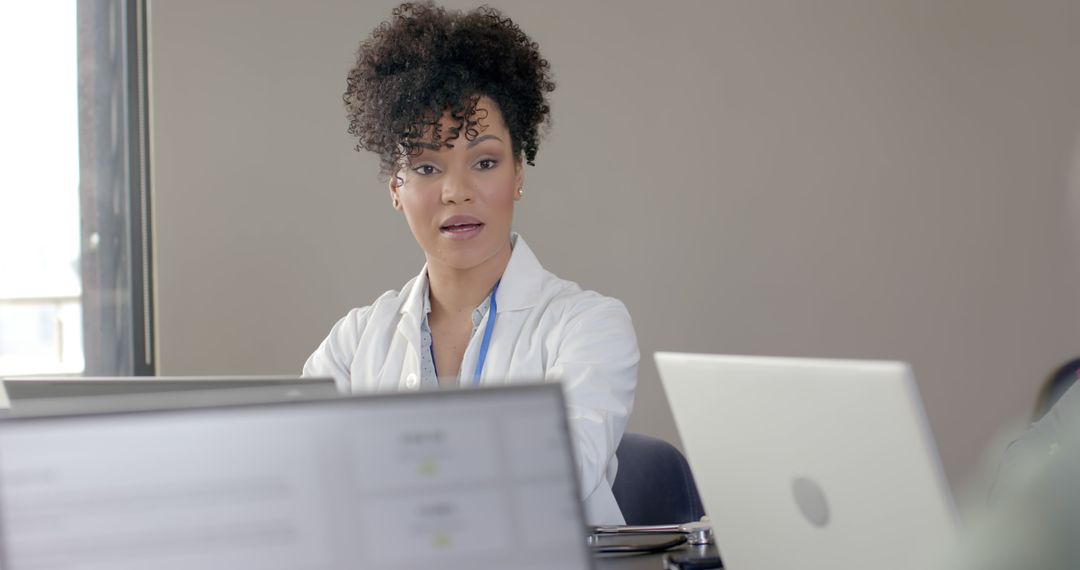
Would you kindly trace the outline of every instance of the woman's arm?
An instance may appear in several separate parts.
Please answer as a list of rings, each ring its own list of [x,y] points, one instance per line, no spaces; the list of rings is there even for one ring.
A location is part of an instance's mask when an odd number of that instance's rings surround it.
[[[602,484],[609,487],[612,482],[606,479],[608,465],[624,432],[633,405],[639,359],[637,340],[629,313],[621,301],[593,294],[573,309],[564,326],[553,363],[546,371],[546,378],[562,381],[566,398],[569,423],[579,465],[579,474],[583,499],[588,497]]]

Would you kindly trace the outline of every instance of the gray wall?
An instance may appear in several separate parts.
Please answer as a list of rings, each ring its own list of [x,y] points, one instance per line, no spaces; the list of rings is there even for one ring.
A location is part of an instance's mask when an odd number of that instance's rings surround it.
[[[903,359],[913,363],[949,473],[955,482],[971,471],[991,435],[1009,419],[1029,414],[1040,380],[1054,365],[1080,351],[1079,243],[1069,223],[1069,175],[1080,119],[1080,3],[1070,0],[1004,1],[973,0],[646,2],[548,3],[510,0],[497,3],[540,43],[556,74],[553,129],[531,170],[514,221],[546,266],[557,274],[625,301],[634,318],[644,356],[631,430],[677,439],[650,354],[656,350]],[[150,8],[152,152],[159,364],[161,374],[294,373],[339,316],[414,276],[423,260],[403,220],[390,208],[374,157],[355,153],[345,131],[340,94],[357,42],[390,13],[391,2],[350,0],[152,0]]]

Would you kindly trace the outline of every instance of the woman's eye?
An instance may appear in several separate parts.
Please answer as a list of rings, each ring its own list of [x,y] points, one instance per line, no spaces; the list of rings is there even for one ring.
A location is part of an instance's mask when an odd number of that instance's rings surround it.
[[[413,169],[416,172],[421,175],[427,176],[428,175],[434,174],[436,170],[433,166],[429,165],[421,165]]]
[[[477,167],[482,170],[494,168],[497,163],[494,159],[483,159],[477,163]]]

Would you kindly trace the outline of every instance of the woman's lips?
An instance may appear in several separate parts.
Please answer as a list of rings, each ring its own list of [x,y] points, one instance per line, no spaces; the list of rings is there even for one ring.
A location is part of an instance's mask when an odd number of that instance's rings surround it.
[[[478,235],[484,227],[484,223],[467,223],[463,224],[456,224],[440,227],[440,233],[445,237],[455,240],[468,240]]]

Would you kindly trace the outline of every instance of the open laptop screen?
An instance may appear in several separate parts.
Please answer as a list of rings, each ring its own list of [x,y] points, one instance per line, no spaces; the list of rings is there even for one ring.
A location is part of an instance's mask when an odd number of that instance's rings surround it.
[[[230,568],[290,569],[397,568],[590,568],[560,386],[535,386],[72,417],[31,418],[0,420],[0,550],[5,570],[55,569]]]

